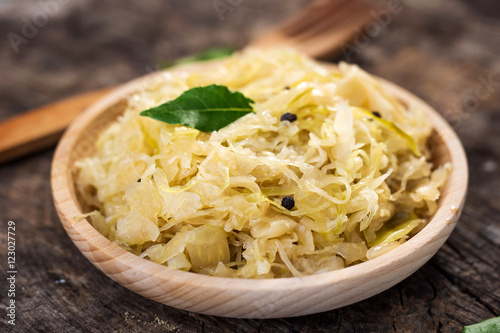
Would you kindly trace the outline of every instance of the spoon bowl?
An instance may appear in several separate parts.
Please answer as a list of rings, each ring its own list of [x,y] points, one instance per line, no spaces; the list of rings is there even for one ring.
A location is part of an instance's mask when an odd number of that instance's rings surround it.
[[[127,105],[127,98],[150,80],[154,80],[156,74],[134,80],[118,88],[91,106],[73,122],[60,141],[54,157],[51,174],[52,190],[56,208],[64,228],[76,246],[98,269],[123,286],[147,298],[180,309],[211,315],[242,318],[269,318],[298,316],[321,312],[345,306],[366,299],[395,285],[413,273],[431,258],[445,242],[456,224],[464,202],[468,179],[467,162],[463,148],[457,136],[445,120],[433,109],[417,97],[392,83],[382,80],[383,86],[406,104],[416,103],[425,111],[434,128],[430,143],[433,153],[432,158],[435,165],[450,162],[453,168],[438,203],[438,209],[427,225],[413,237],[400,246],[376,258],[347,268],[305,277],[251,280],[216,277],[175,270],[142,258],[126,251],[100,234],[87,219],[74,219],[86,210],[75,189],[74,172],[74,162],[82,158],[93,154],[95,142],[100,133],[124,111]],[[195,71],[210,63],[177,67],[170,71],[184,70]],[[326,65],[333,69],[334,65]]]

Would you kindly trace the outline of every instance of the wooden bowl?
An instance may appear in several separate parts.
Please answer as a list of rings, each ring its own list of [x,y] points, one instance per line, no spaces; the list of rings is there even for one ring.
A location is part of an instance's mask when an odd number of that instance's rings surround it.
[[[468,179],[467,162],[463,148],[457,136],[448,124],[437,112],[414,95],[391,83],[383,81],[384,86],[405,103],[414,102],[422,105],[435,129],[430,141],[433,147],[433,160],[437,163],[451,162],[453,168],[439,202],[439,208],[426,227],[404,244],[381,256],[354,266],[311,276],[287,278],[252,280],[215,277],[171,269],[139,257],[119,247],[100,234],[84,219],[77,221],[73,218],[82,213],[82,206],[75,192],[73,165],[75,161],[92,154],[95,140],[101,132],[123,112],[127,104],[127,97],[155,76],[148,76],[128,83],[97,102],[73,122],[60,141],[54,157],[51,175],[52,190],[56,208],[64,227],[76,246],[98,269],[120,284],[145,297],[176,308],[211,315],[244,318],[269,318],[299,316],[335,309],[366,299],[395,285],[413,273],[431,258],[445,242],[456,224],[464,202]],[[199,64],[183,68],[189,70],[200,70]]]

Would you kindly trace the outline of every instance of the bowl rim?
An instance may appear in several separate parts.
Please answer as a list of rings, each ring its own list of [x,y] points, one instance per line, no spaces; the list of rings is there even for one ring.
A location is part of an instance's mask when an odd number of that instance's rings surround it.
[[[356,277],[362,276],[415,261],[416,252],[423,250],[426,244],[447,238],[455,226],[464,203],[468,180],[468,169],[466,155],[460,140],[449,124],[431,107],[419,98],[399,86],[379,78],[383,86],[401,99],[418,103],[425,111],[434,129],[438,129],[444,144],[448,150],[453,168],[445,185],[447,195],[440,198],[438,209],[425,227],[405,243],[378,257],[352,266],[333,271],[308,276],[265,279],[247,279],[218,277],[172,269],[128,252],[102,235],[85,219],[75,220],[75,217],[82,213],[73,200],[70,189],[73,181],[69,159],[80,133],[100,115],[102,111],[117,103],[136,90],[139,84],[148,84],[144,82],[166,72],[199,69],[201,64],[191,64],[177,67],[136,79],[119,87],[89,107],[72,123],[59,142],[53,160],[51,170],[51,183],[54,202],[62,223],[70,237],[77,234],[87,243],[87,247],[98,251],[102,256],[131,268],[140,268],[144,273],[159,276],[166,279],[178,281],[196,287],[211,288],[242,292],[250,290],[255,291],[292,291],[298,288],[312,288],[332,285]],[[90,252],[86,252],[73,240],[81,252],[88,258]],[[332,70],[335,65],[322,63]],[[433,254],[418,266],[415,270],[422,266]],[[112,278],[113,273],[103,272]]]

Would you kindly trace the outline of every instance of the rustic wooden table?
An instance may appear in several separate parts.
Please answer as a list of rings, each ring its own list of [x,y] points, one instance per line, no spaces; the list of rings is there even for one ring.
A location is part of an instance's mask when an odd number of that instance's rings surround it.
[[[133,293],[109,279],[86,260],[71,242],[60,224],[53,205],[49,183],[49,170],[53,149],[0,166],[0,218],[2,225],[0,232],[0,331],[103,332],[171,331],[176,332],[277,332],[459,332],[462,327],[500,314],[500,56],[500,5],[498,1],[448,0],[404,1],[392,0],[390,5],[380,2],[387,12],[382,21],[374,22],[358,42],[345,46],[345,53],[331,61],[346,60],[357,63],[369,71],[392,81],[414,92],[443,113],[461,137],[469,158],[470,184],[466,206],[456,229],[439,253],[416,273],[396,286],[367,300],[341,309],[305,317],[270,320],[243,320],[218,318],[177,310],[154,302]],[[0,120],[36,106],[73,94],[126,81],[151,72],[162,59],[170,60],[217,45],[244,46],[254,35],[300,9],[307,0],[272,1],[218,0],[208,1],[116,0],[110,1],[24,0],[0,2]],[[9,301],[7,277],[7,221],[14,221],[16,229],[16,326],[8,326],[5,312]]]

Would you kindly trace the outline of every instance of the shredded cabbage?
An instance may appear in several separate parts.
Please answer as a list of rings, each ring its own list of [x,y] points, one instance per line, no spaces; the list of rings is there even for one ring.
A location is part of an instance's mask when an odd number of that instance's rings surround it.
[[[426,143],[432,130],[424,112],[416,105],[406,106],[385,90],[377,80],[356,66],[342,63],[333,71],[294,51],[285,49],[266,51],[248,49],[201,71],[163,72],[161,79],[153,81],[132,96],[123,115],[101,134],[96,144],[96,154],[76,162],[76,185],[84,200],[94,211],[86,214],[99,232],[133,253],[171,268],[218,276],[244,278],[266,278],[300,276],[331,271],[372,259],[400,245],[424,226],[436,209],[440,191],[451,169],[451,165],[433,166]],[[139,116],[140,112],[175,98],[188,89],[209,84],[224,85],[254,100],[255,114],[249,114],[217,132],[208,133]],[[284,196],[294,197],[295,206],[289,210],[280,205]],[[297,121],[280,121],[281,115],[288,112],[297,115]]]

